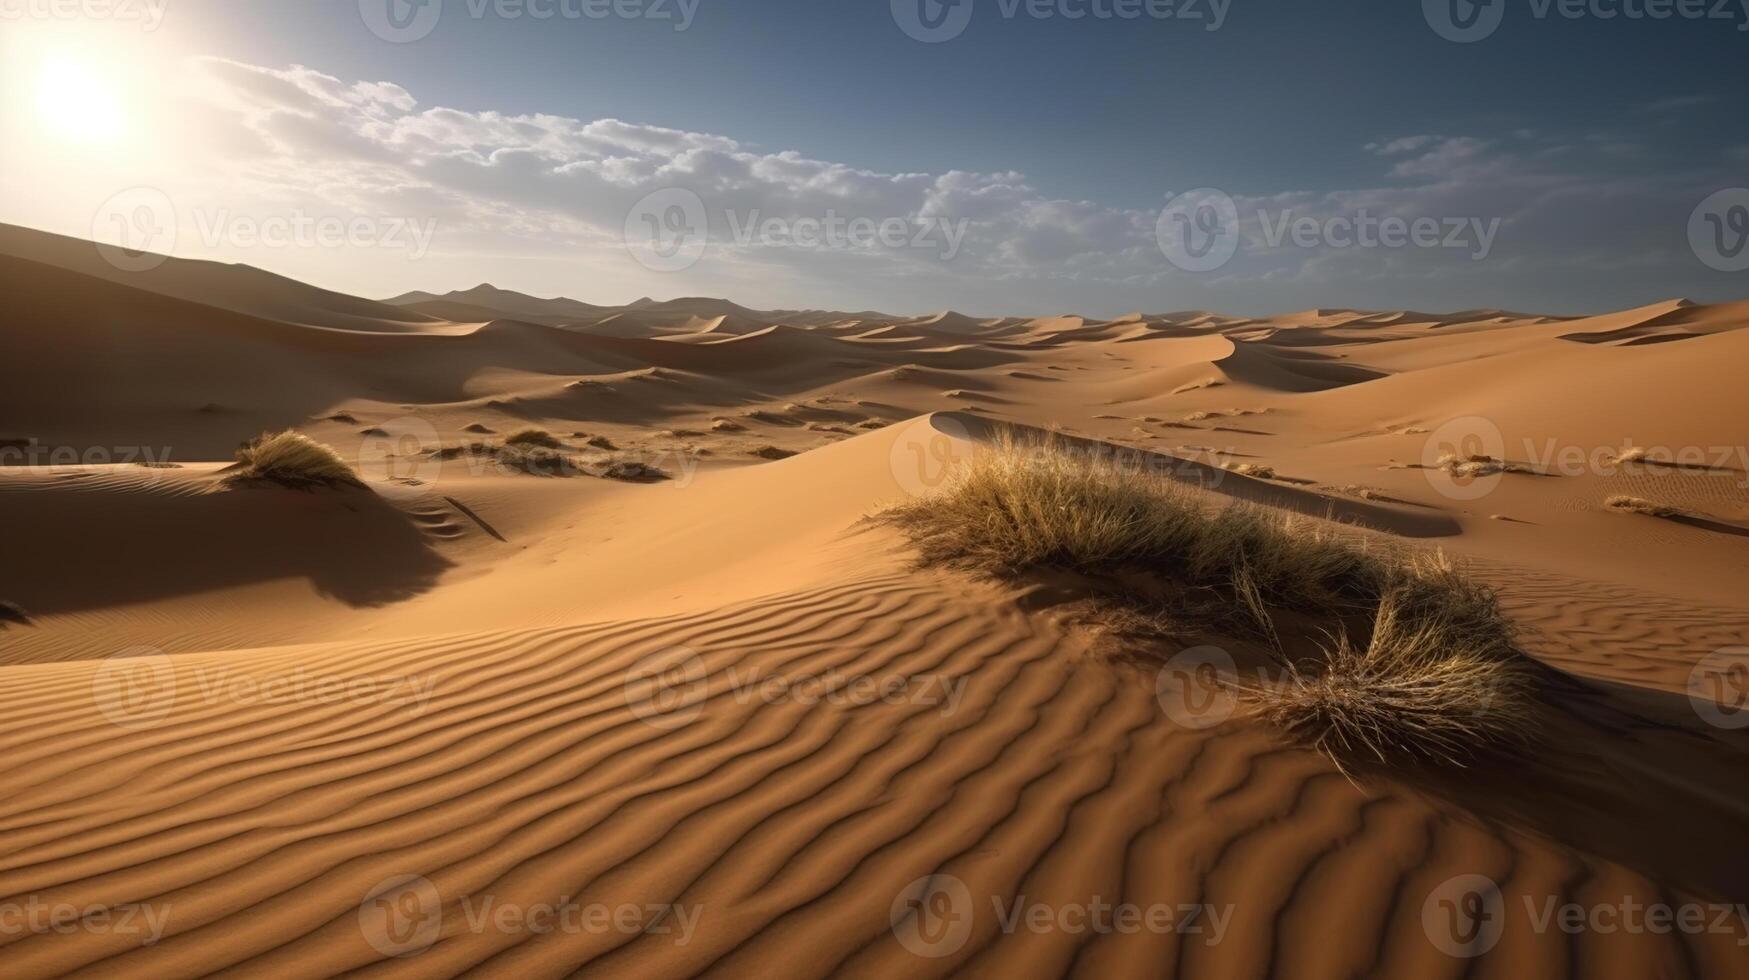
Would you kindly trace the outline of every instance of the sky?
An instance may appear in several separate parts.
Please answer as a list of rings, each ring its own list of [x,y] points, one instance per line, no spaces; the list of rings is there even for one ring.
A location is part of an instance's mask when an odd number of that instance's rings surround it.
[[[1445,0],[1328,4],[1287,0],[0,0],[0,221],[191,257],[245,263],[365,297],[480,284],[607,304],[648,296],[724,296],[754,308],[1093,315],[1199,309],[1254,315],[1315,307],[1592,313],[1683,297],[1706,303],[1749,297],[1749,0]]]

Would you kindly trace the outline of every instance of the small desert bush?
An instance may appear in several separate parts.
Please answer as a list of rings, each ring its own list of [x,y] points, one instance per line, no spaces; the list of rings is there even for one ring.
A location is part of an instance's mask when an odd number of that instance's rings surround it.
[[[1186,625],[1245,634],[1268,642],[1287,669],[1287,684],[1248,688],[1265,717],[1338,757],[1360,752],[1383,759],[1396,754],[1454,762],[1490,743],[1515,740],[1529,727],[1529,673],[1491,591],[1463,578],[1445,559],[1363,547],[1332,525],[1237,502],[1216,509],[1194,490],[1122,463],[1094,457],[1053,441],[1026,444],[1009,438],[961,465],[941,492],[885,511],[877,519],[905,531],[919,551],[920,562],[1006,578],[1043,568],[1084,575],[1136,610]],[[1330,639],[1310,661],[1294,661],[1283,652],[1278,629],[1285,618],[1322,622]],[[1138,590],[1133,583],[1138,573],[1167,589]]]
[[[230,477],[233,481],[266,481],[297,488],[325,485],[362,486],[352,469],[333,449],[292,430],[275,433],[265,433],[240,447],[236,452],[237,465]]]
[[[562,449],[562,443],[558,438],[543,430],[531,428],[519,431],[506,437],[505,442],[508,446],[525,447],[538,447],[553,450]]]
[[[8,623],[30,625],[32,621],[28,613],[16,603],[8,601],[0,601],[0,630],[5,629]]]
[[[1224,463],[1222,467],[1239,475],[1266,480],[1273,480],[1277,478],[1277,474],[1273,467],[1264,464],[1242,463]]]
[[[1642,498],[1625,495],[1614,495],[1606,499],[1604,507],[1613,511],[1665,518],[1681,516],[1683,512],[1678,508],[1669,505],[1659,504]]]

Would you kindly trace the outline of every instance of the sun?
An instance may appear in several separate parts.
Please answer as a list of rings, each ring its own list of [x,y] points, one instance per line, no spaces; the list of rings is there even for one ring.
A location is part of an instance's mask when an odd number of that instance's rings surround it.
[[[82,143],[101,144],[115,142],[124,132],[126,121],[114,81],[100,69],[86,62],[61,56],[50,56],[43,61],[36,80],[36,105],[40,121],[47,130],[65,139]]]

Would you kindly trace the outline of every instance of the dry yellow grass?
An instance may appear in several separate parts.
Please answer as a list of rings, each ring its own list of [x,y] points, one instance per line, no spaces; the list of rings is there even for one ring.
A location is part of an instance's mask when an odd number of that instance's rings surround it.
[[[303,488],[320,485],[363,486],[351,468],[332,448],[291,430],[275,433],[265,433],[238,449],[236,456],[238,465],[229,478],[233,481],[263,480],[290,487]]]
[[[1683,511],[1673,506],[1655,503],[1646,499],[1627,495],[1615,495],[1606,499],[1604,507],[1613,511],[1665,518],[1682,516]]]
[[[1010,439],[976,455],[937,494],[892,508],[877,518],[908,533],[923,563],[1008,578],[1040,567],[1066,570],[1111,583],[1120,600],[1144,607],[1154,602],[1114,583],[1137,571],[1173,585],[1184,608],[1150,609],[1175,619],[1248,632],[1268,640],[1278,652],[1277,620],[1284,611],[1317,618],[1330,632],[1317,663],[1295,663],[1282,653],[1288,683],[1248,688],[1264,716],[1336,756],[1414,756],[1455,764],[1488,744],[1515,741],[1530,727],[1530,671],[1512,644],[1513,632],[1490,591],[1463,578],[1444,558],[1364,549],[1328,524],[1236,503],[1214,509],[1202,494],[1133,468],[1082,454],[1058,442],[1024,443]]]

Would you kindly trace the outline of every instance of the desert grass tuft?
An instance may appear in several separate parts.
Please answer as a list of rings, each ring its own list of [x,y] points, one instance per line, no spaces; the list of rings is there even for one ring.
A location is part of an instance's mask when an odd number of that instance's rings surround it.
[[[540,429],[530,428],[521,430],[510,435],[505,438],[505,443],[510,446],[523,447],[536,447],[554,450],[561,449],[563,445],[559,439],[546,431]]]
[[[32,620],[29,614],[19,605],[10,601],[0,600],[0,630],[6,629],[7,624],[32,625]]]
[[[1258,637],[1272,646],[1286,669],[1286,683],[1246,688],[1264,717],[1341,760],[1358,755],[1384,760],[1404,756],[1457,764],[1492,745],[1518,741],[1532,726],[1531,675],[1491,591],[1466,579],[1444,557],[1367,547],[1329,524],[1237,502],[1214,509],[1194,490],[1127,465],[1083,453],[1051,439],[1030,444],[1009,437],[962,464],[939,493],[894,507],[876,518],[908,534],[922,563],[1005,578],[1040,569],[1066,570],[1112,586],[1110,592],[1142,613]],[[1294,661],[1283,652],[1277,628],[1285,613],[1326,623],[1329,638],[1316,657]],[[1123,584],[1138,572],[1172,587],[1170,607]]]
[[[1646,499],[1627,495],[1612,495],[1605,500],[1605,507],[1612,511],[1638,514],[1655,517],[1668,518],[1683,516],[1683,511],[1675,506],[1655,503]]]
[[[275,433],[265,433],[240,447],[236,452],[237,465],[228,479],[234,482],[264,481],[295,488],[321,486],[363,486],[351,468],[332,448],[291,430]]]

